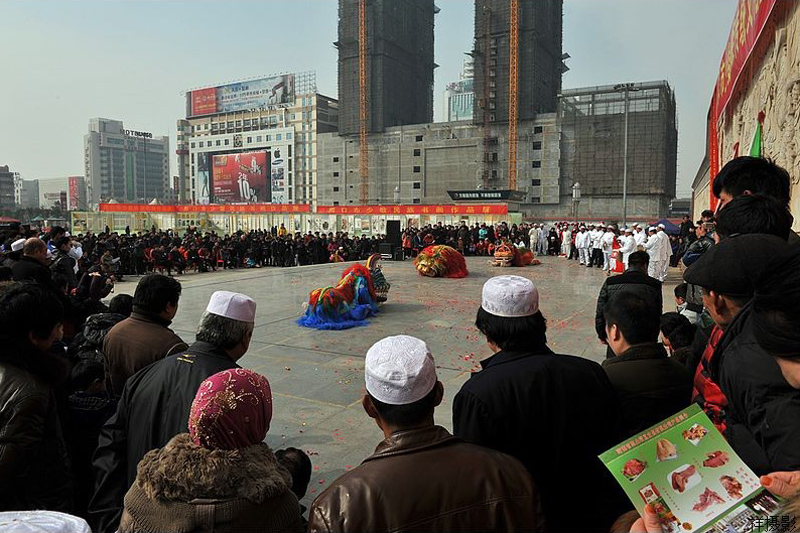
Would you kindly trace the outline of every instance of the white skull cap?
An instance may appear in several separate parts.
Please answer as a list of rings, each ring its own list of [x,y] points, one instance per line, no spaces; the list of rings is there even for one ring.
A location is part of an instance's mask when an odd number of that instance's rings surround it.
[[[19,239],[14,241],[11,245],[11,249],[14,253],[15,252],[22,250],[25,242],[25,239]]]
[[[406,405],[422,399],[434,388],[437,378],[433,357],[424,341],[408,335],[398,335],[384,338],[373,345],[366,354],[365,367],[365,379],[366,389],[372,397],[381,402],[392,405]]]
[[[253,299],[243,294],[227,291],[216,291],[211,296],[206,311],[213,314],[243,322],[255,322],[256,303]]]
[[[0,512],[0,527],[4,533],[92,533],[89,525],[83,518],[59,512],[38,510],[40,511],[22,511]]]
[[[665,229],[665,225],[663,224],[658,224],[657,228]]]
[[[512,275],[491,277],[483,286],[481,307],[490,314],[501,317],[524,317],[533,315],[539,311],[539,293],[532,281],[524,277]]]

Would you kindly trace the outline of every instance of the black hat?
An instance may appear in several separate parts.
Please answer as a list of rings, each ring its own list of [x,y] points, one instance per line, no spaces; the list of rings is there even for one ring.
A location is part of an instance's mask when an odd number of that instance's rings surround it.
[[[784,263],[790,260],[793,254],[787,241],[771,235],[761,234],[746,234],[727,238],[710,248],[684,272],[684,281],[724,295],[735,296],[752,296],[756,288],[765,276]]]

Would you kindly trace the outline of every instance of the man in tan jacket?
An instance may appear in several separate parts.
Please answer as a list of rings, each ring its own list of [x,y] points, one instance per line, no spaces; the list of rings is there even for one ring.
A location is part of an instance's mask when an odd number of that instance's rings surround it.
[[[133,300],[133,311],[130,317],[116,324],[107,334],[103,343],[103,350],[106,372],[106,385],[110,393],[116,396],[120,395],[127,379],[140,370],[154,362],[187,349],[187,345],[168,327],[177,312],[181,288],[180,283],[173,278],[159,274],[152,274],[144,277],[138,283]]]
[[[386,531],[527,531],[543,529],[537,509],[538,498],[531,479],[523,465],[508,455],[464,442],[434,423],[434,409],[442,402],[443,386],[437,378],[433,358],[424,342],[413,337],[400,335],[385,338],[371,347],[366,356],[365,375],[367,393],[363,398],[362,405],[369,416],[375,420],[385,437],[374,453],[358,467],[340,477],[314,501],[309,516],[309,532]]]

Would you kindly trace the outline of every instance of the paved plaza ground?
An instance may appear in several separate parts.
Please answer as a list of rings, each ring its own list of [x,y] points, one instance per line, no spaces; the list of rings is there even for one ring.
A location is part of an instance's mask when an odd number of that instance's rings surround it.
[[[359,404],[364,391],[364,356],[371,344],[388,335],[409,334],[425,340],[432,351],[445,392],[444,402],[436,411],[436,422],[452,430],[451,401],[465,380],[491,352],[474,325],[483,283],[492,275],[515,274],[530,278],[540,291],[540,308],[548,322],[548,344],[555,352],[581,356],[599,362],[604,358],[605,350],[594,334],[594,316],[597,294],[605,278],[602,271],[581,266],[563,258],[543,257],[541,265],[523,268],[490,267],[486,257],[468,257],[469,277],[458,280],[419,277],[411,262],[383,262],[383,272],[392,286],[388,300],[368,326],[342,331],[321,331],[299,327],[295,322],[311,289],[336,284],[347,263],[287,268],[265,268],[180,276],[183,287],[178,313],[172,327],[187,343],[193,342],[196,325],[213,291],[228,290],[246,293],[258,302],[256,325],[250,349],[240,364],[265,375],[270,381],[274,398],[273,420],[266,440],[274,449],[294,445],[310,454],[314,468],[308,493],[303,503],[307,505],[327,484],[371,454],[383,435]],[[681,274],[673,268],[664,289],[665,311],[673,309],[672,291]],[[117,285],[116,292],[133,293],[137,277]]]

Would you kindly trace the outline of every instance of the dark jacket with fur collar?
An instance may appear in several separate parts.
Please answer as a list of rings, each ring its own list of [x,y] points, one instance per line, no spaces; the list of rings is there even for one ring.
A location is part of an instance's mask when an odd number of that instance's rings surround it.
[[[70,371],[65,359],[37,351],[30,346],[0,335],[0,511],[45,509],[70,512],[72,504],[72,482],[57,404],[55,390]]]
[[[298,500],[290,490],[291,480],[289,473],[278,464],[270,448],[264,443],[238,450],[209,450],[193,443],[188,433],[176,435],[164,448],[149,451],[139,464],[136,481],[125,497],[125,505],[119,533],[163,533],[200,531],[209,532],[298,532],[303,531]]]

